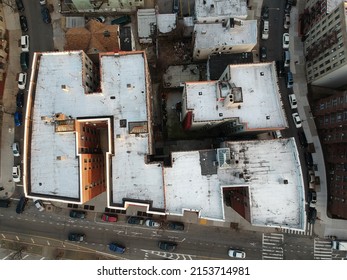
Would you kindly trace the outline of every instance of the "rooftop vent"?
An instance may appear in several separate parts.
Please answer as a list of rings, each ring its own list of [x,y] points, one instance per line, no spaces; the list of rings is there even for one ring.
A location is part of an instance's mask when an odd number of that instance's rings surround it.
[[[62,90],[68,92],[69,91],[69,87],[66,85],[61,85]]]
[[[283,182],[284,184],[288,184],[288,180],[286,179],[284,179]]]
[[[104,37],[110,37],[110,32],[107,30],[105,30],[103,34],[104,34]]]

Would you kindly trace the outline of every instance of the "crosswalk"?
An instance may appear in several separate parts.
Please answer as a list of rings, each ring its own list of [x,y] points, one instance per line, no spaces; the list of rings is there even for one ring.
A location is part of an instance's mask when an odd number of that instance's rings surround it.
[[[143,249],[141,250],[145,252],[145,256],[144,259],[148,259],[150,254],[155,255],[164,259],[179,260],[192,260],[197,257],[195,255],[181,254],[167,252],[150,250],[145,250]]]
[[[267,234],[263,233],[262,240],[262,259],[283,259],[283,248],[284,234],[272,233]]]
[[[291,229],[287,229],[281,228],[280,231],[287,234],[292,234],[301,235],[312,236],[313,234],[313,224],[307,223],[305,231],[295,230]]]
[[[315,238],[314,241],[314,259],[323,260],[331,260],[332,258],[332,254],[331,241],[327,240],[321,240],[317,238]]]

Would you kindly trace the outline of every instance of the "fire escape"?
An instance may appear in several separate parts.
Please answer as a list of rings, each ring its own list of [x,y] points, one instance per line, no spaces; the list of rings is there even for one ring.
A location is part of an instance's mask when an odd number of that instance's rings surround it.
[[[330,48],[332,48],[330,47],[338,42],[337,35],[337,31],[335,30],[334,29],[331,33],[326,35],[325,37],[320,40],[316,42],[308,48],[306,58],[307,61],[312,61],[326,50]]]
[[[309,9],[305,9],[303,14],[301,14],[300,19],[301,20],[303,25],[302,28],[302,34],[306,36],[307,34],[314,25],[326,14],[327,10],[327,0],[319,0]]]

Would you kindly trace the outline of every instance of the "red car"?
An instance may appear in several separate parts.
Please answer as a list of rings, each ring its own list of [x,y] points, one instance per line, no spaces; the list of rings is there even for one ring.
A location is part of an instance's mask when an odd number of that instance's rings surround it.
[[[108,222],[117,222],[118,217],[116,216],[118,215],[114,215],[106,214],[104,213],[102,216],[102,220]]]

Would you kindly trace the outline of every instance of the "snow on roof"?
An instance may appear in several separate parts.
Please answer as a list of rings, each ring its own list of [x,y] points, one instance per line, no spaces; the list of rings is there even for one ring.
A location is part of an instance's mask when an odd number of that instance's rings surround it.
[[[164,206],[162,186],[162,167],[156,164],[145,165],[145,156],[148,152],[148,133],[128,134],[128,128],[120,128],[120,119],[126,119],[128,124],[132,122],[147,122],[147,106],[146,100],[147,92],[144,53],[109,54],[100,56],[102,93],[86,94],[82,86],[83,56],[83,51],[75,51],[71,52],[41,53],[37,76],[32,125],[31,158],[30,176],[32,193],[60,196],[79,200],[79,167],[76,155],[76,142],[74,133],[54,133],[54,125],[42,121],[41,116],[50,116],[59,112],[74,118],[87,117],[94,118],[114,115],[114,148],[115,154],[112,158],[113,198],[112,203],[121,203],[124,197],[133,199],[154,200],[153,206],[159,208]],[[61,85],[68,85],[68,92],[62,90]],[[64,156],[64,160],[57,160],[57,156]]]
[[[226,148],[230,148],[231,159],[229,163],[213,171],[214,163],[217,159],[217,150],[204,151],[176,152],[172,153],[172,168],[164,168],[166,204],[167,213],[174,215],[183,215],[183,209],[198,210],[201,217],[218,220],[224,220],[224,214],[222,192],[222,188],[245,187],[249,188],[251,223],[258,226],[271,226],[304,230],[305,220],[305,206],[303,178],[297,149],[294,138],[284,139],[226,142]],[[204,175],[203,169],[209,164],[210,173]],[[210,152],[214,152],[213,158],[206,155]]]
[[[260,63],[254,64],[229,65],[230,81],[237,87],[241,87],[243,99],[240,107],[236,106],[232,108],[223,105],[223,101],[218,101],[216,97],[217,95],[219,81],[186,82],[187,102],[187,110],[193,110],[194,116],[194,121],[220,121],[224,119],[238,117],[241,123],[247,123],[247,129],[276,128],[283,128],[288,127],[277,83],[276,72],[274,63]]]
[[[153,29],[152,25],[156,25],[157,24],[157,20],[156,16],[155,9],[139,9],[137,12],[138,30],[138,34],[139,38],[148,38],[152,35]]]
[[[245,18],[247,17],[247,6],[245,0],[195,0],[195,14],[197,19],[205,17],[216,17]]]
[[[175,14],[157,14],[157,20],[158,28],[159,32],[164,33],[168,33],[175,29],[176,27],[176,19],[177,15]]]
[[[342,3],[343,2],[345,2],[345,0],[327,0],[327,13],[330,13],[334,11],[336,7]]]
[[[242,25],[236,25],[232,28],[223,27],[222,23],[204,24],[195,24],[194,29],[195,37],[194,48],[201,49],[206,49],[227,46],[255,45],[257,44],[257,20],[248,20],[246,21],[242,21]]]

